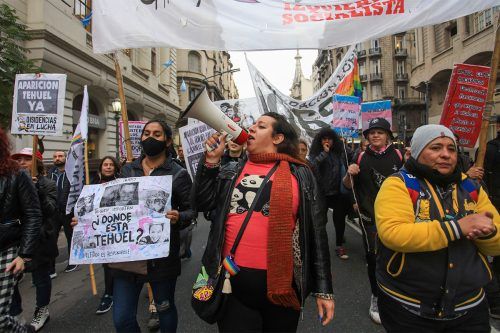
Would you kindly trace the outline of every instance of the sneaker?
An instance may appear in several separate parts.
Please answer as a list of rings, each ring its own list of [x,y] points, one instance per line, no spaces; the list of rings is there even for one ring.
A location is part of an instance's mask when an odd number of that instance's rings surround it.
[[[149,330],[152,331],[157,331],[160,327],[159,315],[155,307],[155,311],[153,312],[151,312],[149,320],[147,325]]]
[[[55,271],[54,273],[51,273],[50,276],[51,279],[55,279],[58,275]]]
[[[45,306],[41,307],[37,307],[30,325],[34,328],[35,332],[36,332],[42,329],[45,324],[49,321],[50,317],[48,309],[48,306]]]
[[[372,295],[371,298],[371,302],[369,311],[369,315],[373,322],[377,324],[381,324],[381,322],[378,307],[378,298]]]
[[[101,301],[96,311],[96,314],[103,314],[109,311],[111,308],[113,304],[113,301],[112,296],[105,294],[101,299]]]
[[[335,251],[337,256],[341,259],[345,260],[349,258],[349,257],[346,252],[346,249],[344,247],[340,246],[341,247],[337,247]]]
[[[493,306],[495,307],[490,307],[490,317],[496,319],[500,319],[500,306]]]
[[[65,269],[64,272],[67,273],[71,272],[77,269],[78,267],[78,265],[70,265],[68,264]]]

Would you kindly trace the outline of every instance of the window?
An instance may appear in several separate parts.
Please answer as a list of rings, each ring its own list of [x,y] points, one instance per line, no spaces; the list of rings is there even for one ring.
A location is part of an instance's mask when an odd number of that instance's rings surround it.
[[[376,48],[380,47],[380,44],[378,39],[374,39],[376,40],[372,40],[371,43],[372,48]]]
[[[367,101],[368,99],[368,90],[366,85],[363,85],[362,94],[363,101]]]
[[[381,85],[375,84],[371,86],[372,92],[372,100],[378,100],[382,98],[382,89]]]
[[[397,90],[398,94],[398,98],[403,99],[407,98],[406,97],[406,87],[404,86],[398,86]]]
[[[399,36],[395,36],[395,49],[398,50],[405,48],[405,40],[403,35],[397,35]]]
[[[405,62],[403,61],[397,61],[397,74],[404,74],[405,72]]]
[[[472,31],[469,32],[473,34],[481,31],[492,25],[493,21],[492,20],[494,16],[494,13],[499,10],[497,9],[500,7],[493,7],[495,8],[488,9],[484,11],[473,14],[470,16],[472,22],[469,22],[469,26],[472,25]]]
[[[381,72],[380,63],[380,59],[375,59],[377,60],[371,60],[371,73],[374,74],[379,74]]]
[[[192,72],[201,73],[201,58],[198,52],[192,51],[190,51],[188,55],[188,70]]]
[[[151,70],[154,76],[155,74],[156,76],[157,68],[157,55],[156,50],[155,48],[151,48]]]
[[[363,50],[363,46],[362,43],[357,43],[355,47],[356,52],[357,51],[359,51]]]
[[[92,24],[91,14],[92,10],[92,0],[74,0],[74,4],[73,8],[74,10],[74,14],[82,23],[85,28],[86,31],[91,32]]]
[[[189,88],[189,100],[190,102],[195,99],[199,92],[200,91],[196,88]]]
[[[366,68],[364,60],[363,62],[359,62],[359,74],[361,75],[365,75],[366,73]]]

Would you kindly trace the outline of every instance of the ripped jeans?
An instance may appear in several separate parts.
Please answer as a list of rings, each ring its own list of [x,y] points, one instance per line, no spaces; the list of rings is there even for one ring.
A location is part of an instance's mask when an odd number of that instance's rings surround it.
[[[138,324],[136,316],[139,297],[144,284],[133,280],[121,277],[115,277],[113,291],[113,319],[116,331],[119,333],[124,332],[140,332],[140,328]],[[177,277],[170,279],[166,279],[160,282],[154,282],[150,283],[153,293],[154,300],[158,311],[160,323],[160,330],[162,333],[169,332],[176,332],[178,319],[177,312],[174,301],[174,297]],[[140,311],[147,311],[146,307]]]

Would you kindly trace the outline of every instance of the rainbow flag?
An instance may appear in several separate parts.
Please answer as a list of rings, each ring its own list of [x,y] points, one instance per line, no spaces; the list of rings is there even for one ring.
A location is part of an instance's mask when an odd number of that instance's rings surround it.
[[[362,85],[360,79],[359,72],[359,68],[357,55],[354,60],[354,64],[353,69],[342,81],[337,88],[336,94],[340,95],[349,96],[354,96],[359,97],[362,101]]]

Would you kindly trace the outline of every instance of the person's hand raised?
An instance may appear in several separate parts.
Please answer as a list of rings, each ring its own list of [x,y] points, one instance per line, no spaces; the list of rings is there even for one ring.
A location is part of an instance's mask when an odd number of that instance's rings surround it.
[[[205,161],[212,164],[216,164],[219,163],[224,153],[227,135],[227,133],[221,134],[217,132],[207,139],[205,143],[207,149],[205,153],[206,158]]]

